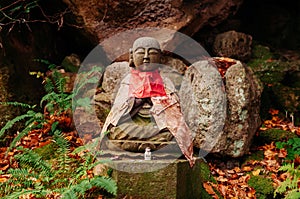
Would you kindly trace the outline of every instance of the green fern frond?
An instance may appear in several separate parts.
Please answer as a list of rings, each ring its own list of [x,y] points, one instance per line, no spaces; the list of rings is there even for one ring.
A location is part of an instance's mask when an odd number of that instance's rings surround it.
[[[4,197],[3,199],[13,199],[20,198],[22,196],[32,194],[38,195],[45,196],[50,193],[52,192],[48,190],[39,190],[33,189],[31,190],[23,190],[14,192],[11,194]]]
[[[9,174],[12,174],[13,178],[21,179],[25,179],[30,176],[30,172],[28,168],[24,169],[26,168],[21,168],[11,169],[11,167],[8,171]]]
[[[44,88],[47,93],[50,93],[55,91],[55,86],[53,82],[50,78],[46,77],[44,81]]]
[[[24,152],[21,154],[15,155],[15,157],[19,162],[21,166],[26,168],[30,168],[35,171],[40,173],[42,172],[48,176],[50,177],[54,174],[52,174],[51,165],[50,165],[38,154],[32,150],[28,149],[24,149]]]
[[[74,192],[78,193],[83,196],[85,193],[87,191],[93,187],[88,179],[85,179],[83,180],[79,183],[69,188],[75,191]]]
[[[65,154],[68,150],[69,152],[69,148],[70,144],[68,140],[64,137],[63,133],[59,130],[55,130],[54,135],[54,142],[58,145],[59,149],[61,152],[61,153]]]
[[[293,163],[291,164],[286,164],[280,167],[279,170],[280,171],[289,171],[294,168],[294,164]]]
[[[291,191],[289,191],[285,197],[285,199],[299,199],[300,197],[300,189],[295,189]]]
[[[80,146],[74,149],[74,150],[70,153],[74,155],[82,152],[87,151],[87,147],[85,145],[81,145],[83,146]]]
[[[32,105],[34,106],[25,103],[15,102],[0,102],[0,105],[10,106],[14,106],[18,107],[27,108],[31,109],[35,107],[37,105]]]
[[[117,185],[115,181],[110,178],[105,177],[101,176],[97,176],[93,178],[90,182],[92,185],[93,186],[105,189],[108,192],[114,195],[118,194],[117,193]]]
[[[55,86],[58,92],[59,93],[63,93],[64,91],[66,80],[62,75],[61,73],[56,70],[54,70],[52,74],[52,77],[55,82]]]
[[[67,191],[63,192],[62,197],[62,199],[78,199],[78,197],[76,193],[72,190],[65,190]]]
[[[0,137],[2,137],[4,135],[5,131],[11,128],[16,123],[27,118],[33,117],[32,113],[28,113],[27,111],[27,114],[25,114],[18,116],[11,120],[7,122],[5,126],[0,130]]]
[[[25,128],[19,133],[18,134],[13,140],[10,145],[8,149],[6,150],[9,151],[10,151],[16,146],[17,142],[18,142],[32,130],[32,127],[30,126],[28,126]]]
[[[49,93],[44,96],[43,97],[40,102],[40,106],[42,107],[44,102],[49,102],[47,103],[51,102],[49,103],[54,103],[59,100],[59,98],[57,94],[58,93],[56,93],[53,91]]]
[[[289,173],[292,178],[288,178],[280,184],[277,188],[274,193],[274,197],[276,197],[277,193],[281,193],[281,194],[285,193],[286,195],[285,199],[289,199],[298,198],[300,197],[294,197],[300,195],[299,192],[300,191],[298,187],[298,181],[300,177],[300,172],[299,167],[295,168],[294,163],[290,163],[292,164],[287,164],[280,167],[279,171],[284,171],[288,173]]]

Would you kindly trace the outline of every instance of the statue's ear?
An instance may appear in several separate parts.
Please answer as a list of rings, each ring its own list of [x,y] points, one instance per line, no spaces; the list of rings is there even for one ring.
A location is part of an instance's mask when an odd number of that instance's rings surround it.
[[[129,50],[129,66],[132,67],[136,67],[134,66],[133,57],[133,51],[131,47]]]

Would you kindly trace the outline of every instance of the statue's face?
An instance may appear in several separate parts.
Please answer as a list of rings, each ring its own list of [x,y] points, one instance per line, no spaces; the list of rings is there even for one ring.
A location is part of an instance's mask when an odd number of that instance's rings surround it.
[[[158,41],[154,38],[150,37],[143,37],[136,39],[133,45],[133,52],[132,59],[133,57],[133,62],[137,70],[144,71],[152,71],[157,69],[158,68],[161,61],[161,54],[160,45]]]
[[[137,70],[144,71],[152,71],[157,69],[161,60],[161,54],[159,49],[153,48],[148,48],[140,47],[136,49],[135,50],[133,53],[133,59],[134,65],[135,65]]]

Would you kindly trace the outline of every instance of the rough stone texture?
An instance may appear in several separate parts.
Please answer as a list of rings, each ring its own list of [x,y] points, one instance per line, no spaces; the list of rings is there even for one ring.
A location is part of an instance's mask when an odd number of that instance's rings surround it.
[[[222,131],[225,122],[226,114],[226,96],[225,91],[221,77],[216,67],[210,62],[206,60],[199,61],[190,66],[186,72],[184,78],[179,94],[181,102],[181,107],[186,121],[193,133],[194,141],[194,146],[203,150],[204,150],[202,155],[206,155],[218,141],[218,139],[223,132]]]
[[[78,0],[62,0],[70,9],[75,16],[76,21],[76,25],[81,26],[87,35],[94,35],[90,37],[98,42],[102,41],[106,38],[118,33],[137,28],[143,28],[154,27],[167,28],[173,30],[180,30],[187,35],[191,36],[201,28],[206,25],[215,26],[223,21],[229,16],[237,12],[243,0],[216,0],[218,1],[204,0],[187,1],[181,0],[130,0],[126,1],[116,0],[108,1],[88,0],[84,1]],[[122,37],[116,42],[120,45],[125,42]],[[164,38],[165,41],[169,40],[173,35],[170,35],[166,38]],[[104,50],[108,51],[115,50],[117,49],[110,49],[109,46]],[[126,39],[129,41],[132,39],[128,38]]]
[[[194,198],[211,198],[202,187],[202,183],[209,178],[209,170],[206,164],[201,159],[197,159],[194,167],[191,169],[187,160],[176,160],[175,162],[164,160],[138,161],[126,160],[116,161],[115,165],[122,168],[127,167],[135,172],[135,168],[139,170],[146,167],[155,167],[159,165],[164,167],[164,168],[150,172],[136,173],[130,173],[114,169],[112,176],[116,180],[118,188],[118,194],[117,198],[147,199],[158,199],[162,198],[167,199]]]
[[[260,97],[262,92],[262,88],[257,79],[250,68],[242,64],[240,61],[236,60],[236,64],[232,65],[225,74],[225,80],[227,99],[227,116],[225,124],[224,131],[220,139],[211,152],[216,153],[227,155],[233,157],[238,157],[242,156],[249,151],[253,136],[259,127],[261,123],[259,112],[260,112]]]
[[[115,96],[118,91],[119,85],[121,81],[130,71],[129,63],[127,62],[116,62],[106,67],[103,77],[102,88],[105,94],[106,93],[110,99],[111,104],[112,103]]]
[[[260,118],[259,114],[260,108],[260,98],[262,89],[250,68],[243,65],[239,60],[227,59],[234,64],[229,67],[225,74],[224,82],[225,88],[223,87],[222,78],[212,62],[206,61],[200,61],[193,64],[186,72],[184,80],[180,91],[180,95],[183,112],[187,122],[194,134],[194,146],[201,149],[202,155],[206,155],[208,152],[235,157],[239,157],[248,152],[253,136],[260,125]]]
[[[216,56],[225,57],[235,58],[240,60],[244,60],[250,57],[251,53],[252,37],[249,35],[240,32],[232,31],[228,31],[217,35],[214,42],[213,49]]]

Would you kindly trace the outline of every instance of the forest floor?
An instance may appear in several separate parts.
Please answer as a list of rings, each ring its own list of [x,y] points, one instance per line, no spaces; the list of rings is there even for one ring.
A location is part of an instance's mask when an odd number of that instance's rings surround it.
[[[216,183],[209,182],[203,185],[207,192],[214,198],[219,198],[215,191],[219,191],[224,198],[237,199],[245,198],[249,199],[260,198],[258,199],[277,198],[284,198],[287,193],[278,193],[274,196],[274,192],[278,192],[278,188],[284,181],[293,180],[294,176],[290,173],[282,170],[282,166],[288,163],[293,163],[295,168],[299,169],[300,161],[299,151],[300,143],[297,143],[288,145],[287,143],[290,138],[296,138],[299,142],[300,128],[293,125],[293,123],[284,117],[279,117],[279,111],[271,109],[270,112],[272,118],[263,122],[263,124],[255,136],[249,154],[241,158],[225,160],[213,158],[208,158],[209,165],[213,176],[216,180]],[[300,188],[300,179],[294,179],[299,181],[297,182],[299,194]],[[287,188],[281,192],[288,191],[288,188]]]
[[[288,142],[289,137],[300,137],[300,128],[294,126],[291,122],[280,116],[278,110],[269,110],[272,117],[270,120],[265,120],[263,124],[255,136],[252,147],[248,155],[238,159],[206,158],[215,182],[205,182],[203,185],[204,189],[214,198],[220,198],[220,194],[224,198],[237,199],[246,198],[251,199],[258,198],[262,199],[267,198],[274,198],[274,193],[282,183],[288,179],[293,180],[294,176],[290,172],[285,172],[280,169],[284,164],[293,162],[294,166],[299,169],[300,161],[299,153],[290,154],[300,147],[300,143],[296,143],[294,149],[291,143],[292,148],[283,144]],[[31,131],[28,135],[22,138],[17,144],[17,146],[22,146],[29,149],[34,149],[43,147],[47,145],[51,142],[49,135],[47,134],[53,123],[57,122],[70,127],[71,119],[65,116],[60,117],[54,117],[50,118],[49,123],[43,126],[43,128]],[[16,148],[7,153],[8,146],[0,148],[0,183],[5,183],[12,176],[7,171],[11,168],[18,168],[18,163],[13,157],[20,153]],[[64,136],[70,143],[70,152],[82,145],[83,141],[75,131],[67,131]],[[283,198],[284,194],[278,193],[276,198]],[[300,189],[300,181],[297,181],[297,189]],[[28,195],[28,198],[35,198],[34,195]],[[72,157],[80,159],[80,156]],[[93,175],[90,170],[89,175]],[[279,147],[280,144],[285,147]]]

